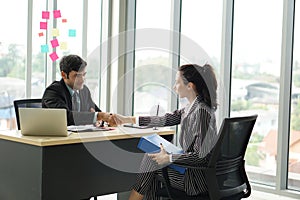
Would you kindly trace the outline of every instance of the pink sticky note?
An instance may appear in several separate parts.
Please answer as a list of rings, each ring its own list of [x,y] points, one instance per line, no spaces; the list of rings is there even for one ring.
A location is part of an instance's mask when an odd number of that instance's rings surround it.
[[[59,46],[58,40],[56,39],[54,39],[50,41],[53,48],[57,47],[58,46]]]
[[[40,36],[38,37],[41,37],[45,35],[43,34],[45,33],[41,32],[37,34]]]
[[[48,11],[42,11],[42,19],[49,19],[50,17],[50,12]]]
[[[47,22],[40,22],[40,29],[44,29],[47,30]]]
[[[54,10],[53,13],[54,18],[60,18],[61,17],[61,13],[60,10]]]
[[[49,56],[53,62],[57,60],[59,58],[56,52],[52,52],[54,53],[49,54]]]
[[[67,19],[62,19],[62,23],[67,23]]]

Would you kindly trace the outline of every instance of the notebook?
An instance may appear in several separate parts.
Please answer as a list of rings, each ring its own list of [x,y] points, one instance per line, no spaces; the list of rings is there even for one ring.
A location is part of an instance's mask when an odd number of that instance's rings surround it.
[[[150,128],[152,127],[146,126],[140,126],[136,124],[125,124],[122,126],[132,128],[143,129]]]
[[[36,108],[19,108],[19,118],[21,130],[21,134],[23,135],[38,136],[68,136],[71,132],[67,132],[67,121],[66,110],[64,109],[58,109]]]
[[[157,134],[153,134],[151,135],[145,136],[141,137],[141,138],[138,144],[138,148],[147,153],[156,153],[160,152],[160,144],[162,144],[167,153],[175,153],[173,154],[179,153],[183,153],[183,150],[170,142],[164,139],[164,138]],[[186,169],[186,168],[178,166],[174,164],[170,164],[169,166],[180,173],[180,174],[184,174]]]
[[[87,124],[89,125],[72,125],[67,127],[68,131],[77,132],[85,132],[102,131],[106,131],[115,130],[114,128],[108,127],[97,127],[92,124]]]

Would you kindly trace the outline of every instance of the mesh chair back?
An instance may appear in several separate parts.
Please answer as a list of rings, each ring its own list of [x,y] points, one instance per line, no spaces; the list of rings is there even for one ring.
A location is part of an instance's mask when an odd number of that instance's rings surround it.
[[[229,120],[229,123],[227,123],[227,127],[223,130],[227,132],[224,137],[223,140],[221,148],[220,157],[219,159],[237,158],[238,156],[244,157],[247,146],[252,132],[256,117],[247,117],[245,118],[233,118]]]
[[[19,114],[19,108],[41,108],[42,106],[42,99],[21,99],[17,100],[14,100],[14,105],[16,117],[17,125],[19,131],[21,129],[20,125]]]
[[[232,118],[226,118],[223,122],[220,133],[223,138],[219,140],[221,144],[217,144],[215,150],[220,153],[214,154],[212,160],[210,161],[216,163],[216,170],[217,180],[220,192],[221,197],[229,196],[235,193],[240,193],[242,197],[246,197],[250,195],[251,191],[250,185],[245,171],[244,164],[244,158],[247,146],[255,123],[257,118],[257,114],[252,116]]]
[[[239,200],[250,196],[251,192],[251,188],[248,180],[244,166],[245,163],[244,158],[245,153],[253,128],[257,118],[257,114],[252,116],[250,116],[231,118],[225,118],[219,130],[217,142],[211,152],[209,162],[207,166],[202,167],[183,165],[182,166],[188,168],[201,170],[204,174],[208,190],[208,194],[201,194],[193,196],[189,195],[183,191],[171,187],[167,171],[167,167],[163,168],[163,179],[157,176],[157,180],[161,181],[165,187],[161,188],[158,192],[158,196],[168,197],[171,199],[183,199],[188,200],[193,199],[228,200]]]

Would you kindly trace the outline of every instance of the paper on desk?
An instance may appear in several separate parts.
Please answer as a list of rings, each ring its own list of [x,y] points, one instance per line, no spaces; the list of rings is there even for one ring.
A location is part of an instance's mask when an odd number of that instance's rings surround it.
[[[82,132],[97,131],[105,131],[114,130],[114,129],[106,127],[97,127],[93,125],[72,125],[67,127],[68,131],[77,132]]]

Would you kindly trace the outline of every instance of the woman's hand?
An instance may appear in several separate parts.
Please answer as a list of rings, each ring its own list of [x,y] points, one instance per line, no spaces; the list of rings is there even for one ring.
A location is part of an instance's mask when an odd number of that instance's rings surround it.
[[[118,114],[113,114],[113,117],[116,123],[116,124],[120,125],[126,123],[130,123],[134,124],[136,122],[135,117],[131,116],[125,116]]]
[[[157,163],[158,165],[169,164],[170,162],[169,156],[170,156],[165,150],[162,144],[160,144],[160,151],[159,153],[149,154],[148,155],[151,159]]]

